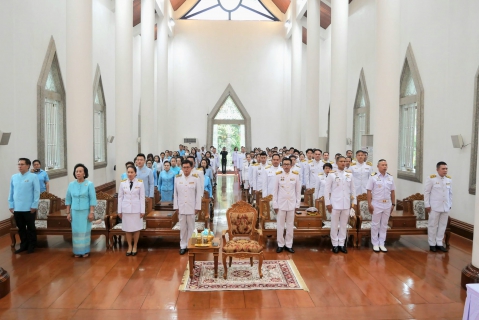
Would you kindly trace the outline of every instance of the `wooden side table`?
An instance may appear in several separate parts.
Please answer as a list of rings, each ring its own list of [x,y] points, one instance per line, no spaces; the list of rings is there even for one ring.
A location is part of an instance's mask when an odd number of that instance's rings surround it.
[[[218,274],[218,260],[220,245],[221,244],[220,239],[214,238],[210,246],[205,247],[199,246],[195,246],[196,240],[195,238],[190,238],[187,246],[189,258],[189,262],[190,280],[193,276],[194,272],[195,254],[213,253],[214,259],[214,277],[217,278]],[[218,244],[216,247],[212,245],[214,243]]]
[[[56,211],[52,213],[47,216],[47,228],[50,229],[71,229],[71,225],[70,221],[67,220],[67,214],[65,209],[61,209],[63,210]]]

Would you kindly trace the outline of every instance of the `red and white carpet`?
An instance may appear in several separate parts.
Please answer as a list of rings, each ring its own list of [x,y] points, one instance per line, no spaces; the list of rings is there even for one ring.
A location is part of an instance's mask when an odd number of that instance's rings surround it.
[[[213,291],[236,290],[302,290],[309,291],[301,276],[292,260],[264,260],[262,266],[263,278],[259,278],[258,267],[258,261],[255,260],[252,268],[248,259],[244,260],[234,260],[230,269],[228,267],[228,276],[226,280],[223,278],[224,270],[222,263],[219,263],[218,270],[218,277],[214,279],[214,265],[213,261],[196,261],[194,268],[194,275],[192,279],[189,278],[189,265],[185,271],[179,291]]]

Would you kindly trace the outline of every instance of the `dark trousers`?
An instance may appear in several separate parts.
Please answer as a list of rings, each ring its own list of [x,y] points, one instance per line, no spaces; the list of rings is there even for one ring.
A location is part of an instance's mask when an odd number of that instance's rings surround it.
[[[29,211],[15,211],[14,214],[15,221],[17,226],[21,242],[20,247],[27,249],[32,249],[32,250],[36,247],[37,241],[35,222],[35,218],[36,214]]]
[[[226,172],[226,167],[227,161],[226,159],[221,161],[222,167],[222,173],[225,174]]]

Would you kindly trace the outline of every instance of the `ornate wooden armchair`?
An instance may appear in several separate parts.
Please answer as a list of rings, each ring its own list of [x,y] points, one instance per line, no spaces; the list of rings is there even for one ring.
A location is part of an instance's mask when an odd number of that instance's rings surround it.
[[[238,201],[229,208],[226,213],[228,225],[228,229],[223,231],[222,235],[223,239],[222,254],[222,258],[224,269],[224,279],[227,279],[227,269],[226,258],[229,257],[229,267],[231,267],[232,262],[232,258],[250,258],[251,267],[253,267],[253,257],[259,257],[258,271],[261,278],[262,278],[262,263],[264,258],[263,254],[262,231],[255,228],[256,220],[256,211],[251,205],[244,201]],[[228,235],[228,240],[226,239],[226,235]],[[243,238],[241,239],[234,239],[236,238]]]
[[[262,230],[264,236],[276,236],[276,231],[277,227],[276,223],[276,214],[273,209],[271,205],[272,195],[270,195],[261,199],[259,209],[260,222],[260,226]]]
[[[358,226],[357,231],[358,235],[356,245],[358,248],[360,245],[363,237],[370,238],[371,234],[371,226],[372,216],[369,211],[367,197],[367,193],[362,194],[357,196],[357,205],[355,210],[358,221]],[[388,233],[391,228],[392,224],[391,219],[388,223]]]
[[[106,240],[106,247],[111,249],[111,244],[109,241],[109,233],[108,235],[109,228],[110,216],[113,214],[115,205],[114,204],[116,199],[113,195],[100,191],[96,193],[97,200],[97,204],[94,210],[94,221],[92,224],[91,235],[104,235]]]
[[[314,205],[314,197],[313,197],[315,190],[315,188],[312,188],[304,190],[304,197],[303,202],[300,203],[300,208],[306,208],[313,207]]]

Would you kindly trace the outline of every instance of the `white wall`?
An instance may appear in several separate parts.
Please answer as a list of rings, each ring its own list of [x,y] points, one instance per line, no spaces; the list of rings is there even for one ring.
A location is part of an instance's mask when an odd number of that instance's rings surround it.
[[[401,68],[408,44],[411,43],[424,88],[424,182],[430,174],[435,174],[435,164],[439,161],[446,161],[450,167],[449,172],[453,179],[454,201],[451,217],[473,224],[474,196],[468,194],[470,146],[463,149],[453,149],[450,136],[454,134],[462,134],[467,144],[471,141],[474,89],[474,76],[479,66],[479,2],[474,0],[463,0],[459,6],[455,0],[425,0],[421,1],[403,0],[401,4],[401,41],[400,48],[402,57],[397,68]],[[354,100],[356,93],[360,69],[364,69],[371,105],[371,114],[378,107],[374,100],[376,82],[382,79],[375,79],[375,49],[376,12],[374,0],[356,0],[350,4],[348,47],[348,72],[349,76],[348,87],[348,135],[352,136],[352,121]],[[423,192],[423,184],[398,179],[397,184],[397,198],[401,199],[416,192]],[[386,121],[398,121],[399,112],[391,115]],[[388,155],[379,155],[381,150],[375,150],[375,154],[387,159]],[[375,124],[371,122],[371,131]]]
[[[64,1],[50,0],[26,0],[24,1],[0,1],[0,71],[3,80],[0,80],[0,131],[12,132],[9,145],[0,147],[0,158],[2,162],[0,178],[4,183],[0,184],[0,220],[7,219],[10,215],[8,211],[8,203],[9,183],[11,175],[17,172],[17,158],[26,156],[32,160],[37,157],[37,84],[50,39],[53,35],[56,46],[58,59],[65,85],[67,80],[66,67],[66,6]],[[109,119],[107,134],[114,133],[114,14],[97,0],[93,1],[93,77],[97,62],[101,69]],[[109,145],[109,166],[96,172],[95,184],[98,185],[114,179],[112,173],[114,154],[114,149]],[[68,176],[52,180],[50,191],[63,199],[69,181],[73,178],[71,174],[72,168],[68,168]],[[74,141],[68,140],[68,148],[73,148]]]
[[[252,119],[252,145],[264,147],[281,143],[281,131],[284,124],[282,113],[284,102],[284,83],[285,47],[287,43],[284,37],[284,23],[267,22],[211,21],[176,20],[175,35],[171,42],[169,59],[170,79],[169,112],[161,132],[168,134],[170,143],[161,148],[166,149],[176,147],[184,137],[197,137],[200,146],[206,143],[207,114],[211,111],[228,85],[230,83]]]

